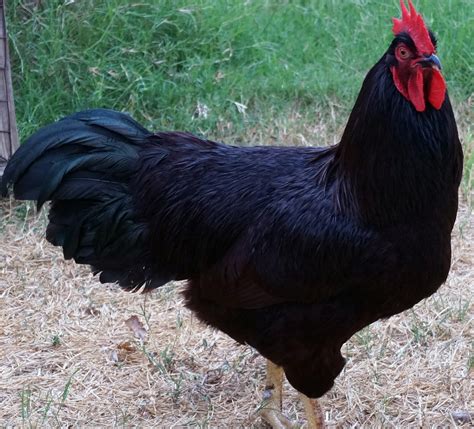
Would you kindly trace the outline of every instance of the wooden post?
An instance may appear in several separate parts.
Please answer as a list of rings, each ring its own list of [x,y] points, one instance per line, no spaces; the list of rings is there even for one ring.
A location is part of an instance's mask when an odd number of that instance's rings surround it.
[[[11,78],[11,73],[8,46],[4,0],[0,0],[0,177],[1,177],[7,161],[19,146],[13,96],[13,90]]]

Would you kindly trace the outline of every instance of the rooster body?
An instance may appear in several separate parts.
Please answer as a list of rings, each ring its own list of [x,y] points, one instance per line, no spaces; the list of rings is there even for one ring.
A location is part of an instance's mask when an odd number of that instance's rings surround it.
[[[458,205],[457,194],[462,172],[462,152],[448,95],[438,107],[438,92],[423,105],[408,81],[407,94],[400,90],[405,75],[393,75],[394,59],[401,43],[411,45],[403,33],[368,73],[339,145],[326,148],[265,147],[236,147],[205,140],[186,133],[150,133],[125,114],[101,109],[77,113],[39,131],[21,147],[7,166],[3,181],[3,193],[13,183],[16,198],[36,200],[39,205],[52,200],[46,239],[63,248],[65,257],[91,266],[102,282],[116,282],[126,289],[153,289],[173,280],[188,280],[185,292],[187,305],[205,322],[256,348],[262,355],[283,368],[292,386],[310,397],[318,397],[328,391],[344,365],[340,347],[358,330],[377,320],[405,310],[436,291],[448,275],[451,258],[450,240]]]

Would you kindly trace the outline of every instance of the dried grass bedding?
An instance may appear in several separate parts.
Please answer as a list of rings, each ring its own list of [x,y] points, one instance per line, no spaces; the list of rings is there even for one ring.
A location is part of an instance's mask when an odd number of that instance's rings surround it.
[[[0,205],[0,297],[0,422],[3,427],[136,427],[263,427],[257,413],[261,402],[264,374],[264,361],[252,348],[238,345],[225,335],[201,324],[183,305],[179,284],[169,285],[150,295],[128,294],[113,286],[100,285],[87,269],[63,260],[60,250],[49,245],[44,239],[45,214],[34,216],[32,206],[3,201]],[[321,400],[329,427],[441,427],[472,426],[473,398],[473,367],[474,223],[472,213],[462,208],[455,229],[453,267],[448,281],[436,295],[417,305],[414,310],[374,324],[354,336],[342,349],[348,361],[334,388]],[[293,390],[287,384],[284,404],[286,415],[304,424],[304,414]]]

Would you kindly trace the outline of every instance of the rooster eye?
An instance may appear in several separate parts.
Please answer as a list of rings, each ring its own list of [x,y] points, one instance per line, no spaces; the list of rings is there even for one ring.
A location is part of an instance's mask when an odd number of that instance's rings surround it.
[[[402,59],[406,59],[410,56],[410,52],[404,47],[400,47],[398,50],[399,57]]]

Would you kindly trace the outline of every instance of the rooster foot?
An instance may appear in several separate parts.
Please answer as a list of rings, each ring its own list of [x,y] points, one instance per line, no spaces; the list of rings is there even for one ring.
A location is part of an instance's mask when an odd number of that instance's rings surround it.
[[[272,409],[267,408],[263,408],[260,413],[262,419],[270,425],[274,429],[296,429],[298,425],[295,425],[285,416],[279,411]]]
[[[267,360],[267,374],[265,390],[263,396],[264,404],[260,411],[260,417],[274,429],[294,429],[300,426],[293,424],[287,417],[282,414],[282,391],[283,377],[284,373],[282,368]],[[307,429],[324,429],[324,419],[322,410],[317,400],[311,399],[300,393],[300,399],[303,403],[308,423]]]
[[[280,389],[276,386],[269,388],[267,387],[263,395],[264,401],[264,405],[260,411],[260,415],[262,419],[266,422],[274,429],[294,429],[298,426],[292,424],[292,423],[287,417],[282,414],[281,407],[281,387]]]

